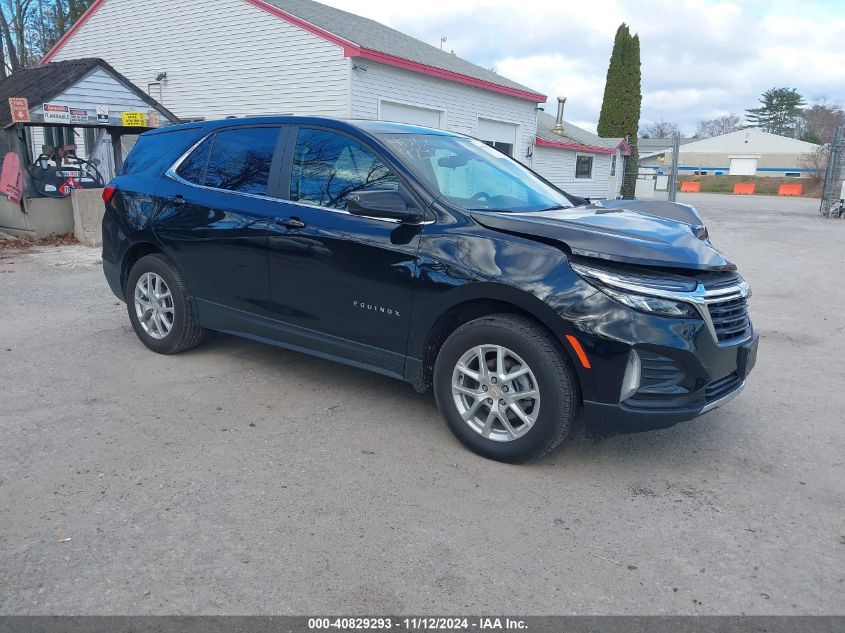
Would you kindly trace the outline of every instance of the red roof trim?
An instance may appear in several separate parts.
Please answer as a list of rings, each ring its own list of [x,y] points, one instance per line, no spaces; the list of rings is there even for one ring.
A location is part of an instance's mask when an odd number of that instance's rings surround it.
[[[365,48],[358,48],[357,51],[351,52],[345,51],[346,57],[355,57],[380,63],[405,70],[471,86],[477,88],[503,94],[536,103],[544,103],[548,97],[541,94],[509,87],[497,84],[451,71],[427,65],[396,56]]]
[[[486,90],[503,94],[536,103],[546,102],[547,96],[541,94],[504,86],[451,71],[431,66],[389,54],[362,47],[303,20],[274,6],[267,4],[261,0],[244,0],[250,4],[342,48],[345,57],[356,58],[372,61],[398,68]]]
[[[582,151],[590,153],[607,154],[613,154],[622,147],[624,155],[630,155],[630,148],[624,139],[613,148],[584,145],[579,143],[558,141],[552,141],[537,137],[535,141],[536,146],[577,151]]]
[[[47,64],[59,53],[66,44],[76,33],[102,6],[106,0],[95,0],[87,10],[83,14],[43,57],[38,64]]]
[[[248,3],[270,14],[305,30],[323,39],[344,48],[344,55],[347,56],[347,48],[358,49],[357,45],[334,34],[318,27],[274,6],[258,0],[244,0]]]

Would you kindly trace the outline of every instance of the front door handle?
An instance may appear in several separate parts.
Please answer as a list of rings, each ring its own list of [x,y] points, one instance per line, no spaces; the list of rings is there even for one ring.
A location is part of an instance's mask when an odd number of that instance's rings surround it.
[[[276,223],[289,228],[303,228],[307,225],[297,217],[291,217],[287,218],[283,217],[276,217],[275,220]]]

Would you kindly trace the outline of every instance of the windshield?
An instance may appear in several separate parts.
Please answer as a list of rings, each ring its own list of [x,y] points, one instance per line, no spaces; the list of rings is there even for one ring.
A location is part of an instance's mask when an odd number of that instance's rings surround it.
[[[466,137],[425,134],[388,134],[381,136],[393,152],[406,166],[428,183],[449,202],[465,210],[489,210],[519,212],[537,211],[572,207],[570,200],[562,193],[544,182],[521,164],[497,150],[479,141]]]

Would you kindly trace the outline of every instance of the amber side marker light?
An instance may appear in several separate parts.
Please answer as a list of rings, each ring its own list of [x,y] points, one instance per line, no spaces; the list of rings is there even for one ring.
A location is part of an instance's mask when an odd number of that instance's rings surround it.
[[[570,335],[566,335],[566,338],[574,350],[578,357],[583,367],[590,370],[591,366],[590,363],[583,348],[578,340],[574,336]]]

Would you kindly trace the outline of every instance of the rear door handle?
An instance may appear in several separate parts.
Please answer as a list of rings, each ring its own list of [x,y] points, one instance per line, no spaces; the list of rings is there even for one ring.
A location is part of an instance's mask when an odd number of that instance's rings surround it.
[[[303,228],[307,225],[297,217],[284,218],[286,217],[276,217],[275,220],[276,223],[289,228]]]

